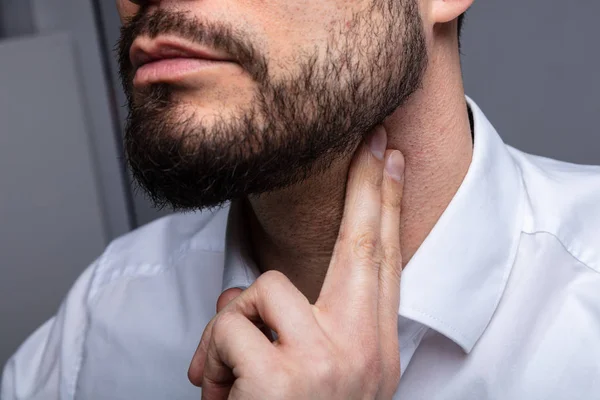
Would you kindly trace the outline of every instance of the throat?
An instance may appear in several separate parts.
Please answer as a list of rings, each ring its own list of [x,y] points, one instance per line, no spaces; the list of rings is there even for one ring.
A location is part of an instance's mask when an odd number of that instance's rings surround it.
[[[291,281],[308,299],[312,305],[317,299],[325,278],[333,252],[343,213],[346,179],[349,160],[340,160],[325,173],[310,179],[292,187],[250,198],[245,202],[244,217],[247,224],[253,257],[261,273],[272,270],[283,272]]]
[[[322,174],[312,176],[299,184],[287,188],[248,198],[245,204],[244,218],[253,259],[261,273],[273,270],[281,272],[303,293],[312,304],[316,302],[325,279],[336,241],[344,210],[347,175],[352,155],[344,159],[339,159]],[[410,108],[393,114],[384,124],[388,133],[388,148],[403,151],[406,162],[400,225],[400,245],[405,269],[454,196],[467,173],[473,155],[473,123],[461,91],[452,107],[445,103],[438,108],[444,112],[427,114],[438,115],[437,119],[414,117],[423,114]]]

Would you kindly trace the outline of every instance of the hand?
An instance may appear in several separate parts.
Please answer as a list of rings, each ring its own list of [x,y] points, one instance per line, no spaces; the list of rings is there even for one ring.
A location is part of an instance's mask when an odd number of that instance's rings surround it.
[[[401,378],[397,329],[402,263],[400,248],[400,213],[403,185],[404,159],[399,151],[386,151],[386,131],[379,126],[365,143],[359,147],[350,166],[343,219],[329,268],[319,297],[314,306],[282,273],[271,271],[262,274],[254,284],[237,296],[239,288],[223,292],[218,303],[218,313],[207,326],[191,363],[188,374],[191,382],[202,387],[202,400],[236,399],[391,399]],[[255,325],[262,322],[277,333],[278,338],[273,342]]]

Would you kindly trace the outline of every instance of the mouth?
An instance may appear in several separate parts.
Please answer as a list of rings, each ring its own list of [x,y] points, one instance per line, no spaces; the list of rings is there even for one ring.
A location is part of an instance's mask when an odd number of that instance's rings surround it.
[[[239,67],[235,59],[223,53],[191,44],[176,37],[159,37],[155,39],[144,37],[138,37],[130,48],[130,60],[135,72],[133,86],[143,86],[155,83],[183,83],[199,73],[228,66],[234,66]]]

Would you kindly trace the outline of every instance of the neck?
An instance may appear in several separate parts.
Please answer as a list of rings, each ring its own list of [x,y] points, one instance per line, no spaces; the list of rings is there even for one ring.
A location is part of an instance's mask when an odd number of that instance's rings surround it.
[[[429,66],[421,89],[383,122],[388,134],[388,148],[401,150],[406,161],[401,223],[401,247],[404,265],[407,264],[443,213],[464,179],[472,158],[472,139],[467,107],[465,101],[458,54],[441,52],[437,57],[430,57]],[[345,185],[350,158],[338,162],[324,174],[312,178],[296,186],[250,199],[251,209],[248,215],[255,259],[261,271],[278,270],[285,274],[312,303],[316,301],[326,274],[341,221],[344,203]]]

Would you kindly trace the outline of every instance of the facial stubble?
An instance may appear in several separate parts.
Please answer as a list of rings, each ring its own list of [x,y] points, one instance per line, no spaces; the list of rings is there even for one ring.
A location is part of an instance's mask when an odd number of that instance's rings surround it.
[[[218,206],[230,200],[260,194],[295,185],[328,169],[337,159],[350,156],[366,134],[406,101],[419,88],[427,63],[425,41],[417,1],[375,0],[369,8],[354,15],[346,31],[332,32],[324,53],[298,54],[298,69],[281,79],[270,75],[268,61],[242,33],[226,25],[192,19],[187,14],[160,9],[150,14],[143,9],[123,27],[119,47],[121,78],[128,100],[129,113],[125,134],[126,156],[135,180],[157,207],[169,207],[175,210],[194,210]],[[176,87],[160,83],[137,91],[132,87],[133,69],[129,60],[129,49],[135,38],[143,34],[152,38],[165,33],[175,34],[194,42],[222,50],[233,56],[256,84],[254,98],[247,108],[236,107],[212,118],[209,125],[194,110],[193,102],[184,103]]]

